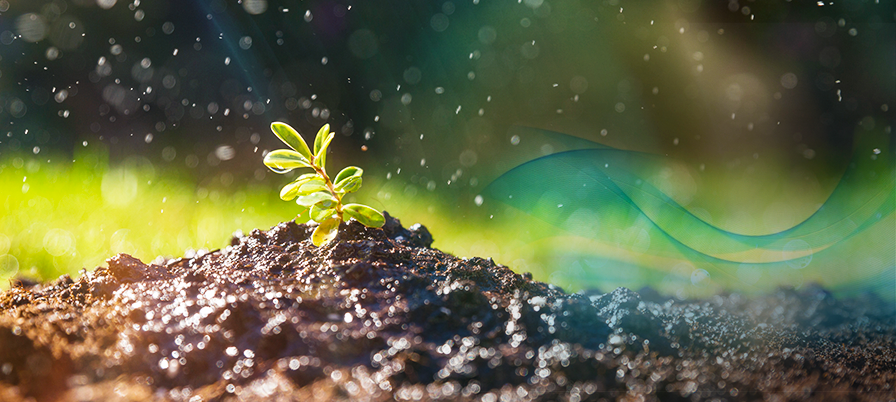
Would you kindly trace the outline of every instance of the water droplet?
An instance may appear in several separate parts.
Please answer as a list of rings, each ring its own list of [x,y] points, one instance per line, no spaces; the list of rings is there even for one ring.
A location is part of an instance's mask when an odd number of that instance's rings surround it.
[[[697,269],[691,272],[691,281],[693,285],[698,285],[703,283],[711,277],[708,272],[704,269]]]
[[[54,95],[54,100],[58,103],[63,103],[61,102],[65,101],[68,96],[68,91],[64,89],[63,89],[59,91]]]
[[[257,15],[261,14],[265,12],[268,6],[267,0],[243,0],[242,4],[245,11],[252,15]]]
[[[235,149],[231,146],[227,145],[222,145],[217,147],[215,151],[215,156],[219,159],[223,161],[229,160],[234,158],[236,153]]]
[[[58,58],[60,53],[58,48],[51,46],[46,50],[45,55],[48,60],[54,60]]]
[[[97,5],[101,8],[105,9],[109,9],[116,4],[117,0],[96,0]]]
[[[292,170],[293,169],[286,169],[275,167],[269,167],[270,169],[276,173],[281,174],[287,173],[288,172]]]
[[[253,39],[249,36],[243,36],[239,41],[239,46],[241,49],[248,50],[252,45]]]

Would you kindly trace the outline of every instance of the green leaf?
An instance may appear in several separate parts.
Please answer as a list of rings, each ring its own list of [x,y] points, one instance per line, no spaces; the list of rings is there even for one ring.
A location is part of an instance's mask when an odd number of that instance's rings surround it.
[[[271,126],[272,131],[285,143],[304,157],[308,161],[312,161],[312,154],[306,143],[296,130],[287,124],[280,122],[273,122]]]
[[[307,167],[312,168],[307,158],[292,150],[281,149],[270,152],[264,157],[264,164],[273,171],[280,174],[286,173],[297,168]]]
[[[363,174],[363,170],[361,168],[354,166],[348,166],[340,171],[335,178],[333,182],[337,184],[348,177],[355,176],[359,176],[359,177]]]
[[[335,135],[335,133],[329,133],[327,137],[323,141],[321,147],[318,152],[315,153],[315,161],[320,168],[325,170],[325,167],[327,150]]]
[[[312,206],[309,213],[311,218],[312,219],[318,222],[322,222],[336,213],[333,202],[325,201],[316,204]]]
[[[334,191],[344,193],[349,193],[357,191],[361,187],[362,183],[362,176],[350,176],[337,183],[334,187]]]
[[[294,182],[286,185],[281,189],[280,194],[280,198],[285,201],[289,201],[297,197],[298,191],[299,186]]]
[[[334,217],[323,221],[316,227],[312,234],[312,241],[314,245],[319,247],[333,240],[338,232],[340,221]]]
[[[337,202],[329,192],[316,192],[311,194],[300,196],[296,199],[296,203],[301,206],[310,207],[319,202],[329,200],[335,202]]]
[[[374,228],[378,228],[384,225],[385,219],[382,213],[368,206],[360,204],[347,204],[343,206],[343,214],[354,218],[366,226]]]
[[[313,173],[309,173],[298,177],[297,179],[283,187],[280,193],[280,198],[285,201],[289,201],[297,197],[301,186],[317,176],[317,175]]]
[[[329,124],[325,124],[325,125],[321,127],[317,134],[315,138],[314,147],[314,154],[317,155],[322,147],[324,141],[330,132],[329,131]]]
[[[306,195],[320,191],[328,191],[326,185],[322,179],[315,177],[302,184],[298,191],[298,193],[302,195]]]

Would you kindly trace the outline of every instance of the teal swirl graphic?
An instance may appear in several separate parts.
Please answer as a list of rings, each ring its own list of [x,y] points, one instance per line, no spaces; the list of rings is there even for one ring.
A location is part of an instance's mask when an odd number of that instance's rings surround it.
[[[858,135],[852,162],[829,197],[811,216],[786,230],[758,235],[737,233],[715,226],[674,199],[679,185],[673,180],[656,180],[681,163],[662,156],[618,149],[563,134],[524,128],[521,133],[549,139],[548,154],[511,169],[486,187],[485,195],[540,219],[560,229],[550,237],[563,238],[552,243],[561,245],[553,259],[567,282],[587,282],[598,287],[602,282],[621,283],[634,279],[653,285],[663,281],[681,284],[684,288],[711,283],[718,288],[764,288],[783,285],[795,286],[815,282],[842,292],[872,291],[892,297],[896,270],[894,266],[895,206],[893,150],[888,135]],[[868,244],[884,244],[869,249]]]

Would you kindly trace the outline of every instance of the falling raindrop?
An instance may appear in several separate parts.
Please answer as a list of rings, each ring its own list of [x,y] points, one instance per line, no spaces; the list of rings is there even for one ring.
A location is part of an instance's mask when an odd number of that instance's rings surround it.
[[[68,95],[68,91],[64,89],[61,90],[60,90],[54,95],[54,99],[57,103],[61,103],[67,99]]]
[[[215,152],[215,156],[222,161],[226,161],[234,158],[236,153],[235,149],[231,146],[227,145],[221,145],[216,148]]]

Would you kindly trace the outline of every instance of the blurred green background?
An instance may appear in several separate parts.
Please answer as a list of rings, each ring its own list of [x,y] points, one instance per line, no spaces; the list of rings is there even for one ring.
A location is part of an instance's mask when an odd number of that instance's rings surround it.
[[[0,279],[19,276],[44,280],[98,266],[115,253],[128,252],[145,261],[225,246],[232,232],[265,229],[294,216],[294,205],[277,199],[277,190],[292,177],[273,174],[260,164],[264,152],[283,147],[267,128],[272,121],[286,121],[308,136],[328,122],[338,134],[329,161],[332,170],[351,163],[366,169],[364,188],[355,197],[408,223],[421,222],[434,234],[436,247],[459,256],[483,256],[569,289],[653,286],[680,297],[707,295],[726,289],[752,291],[817,282],[844,294],[871,290],[896,298],[896,223],[891,213],[798,269],[706,268],[682,255],[660,258],[650,246],[663,236],[652,227],[581,220],[585,232],[551,224],[539,211],[519,209],[484,194],[486,187],[514,167],[557,151],[548,129],[620,149],[661,155],[675,161],[644,175],[675,202],[724,231],[753,236],[784,231],[810,217],[823,206],[856,158],[881,158],[875,174],[893,175],[892,108],[896,106],[896,11],[890,2],[851,1],[829,2],[673,0],[644,2],[567,0],[381,2],[241,0],[152,1],[82,0],[0,1]],[[857,202],[869,194],[894,191],[877,180],[854,192]]]

